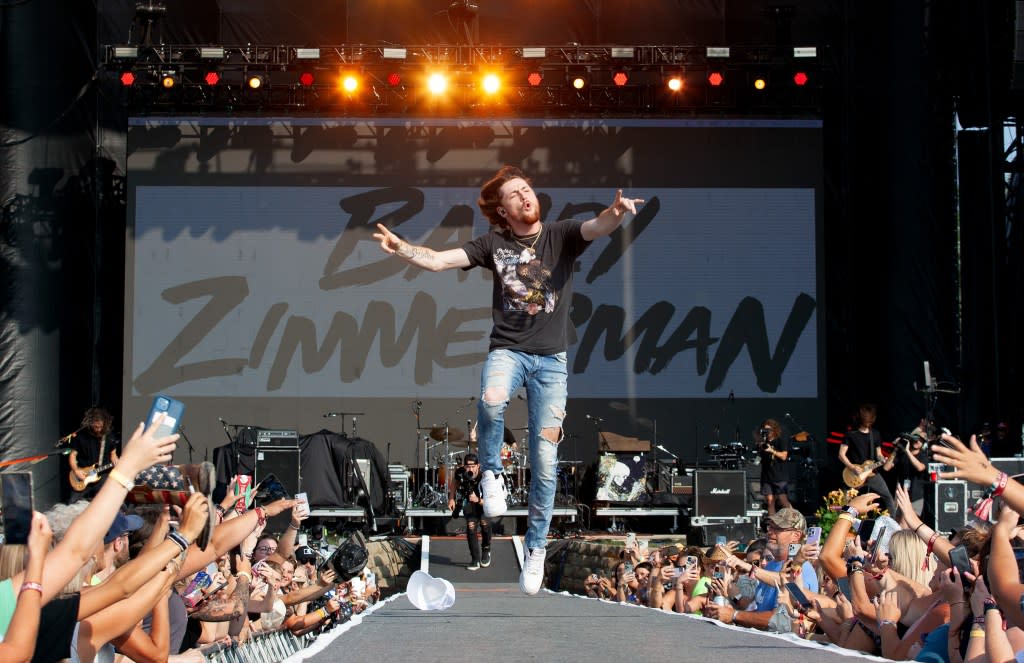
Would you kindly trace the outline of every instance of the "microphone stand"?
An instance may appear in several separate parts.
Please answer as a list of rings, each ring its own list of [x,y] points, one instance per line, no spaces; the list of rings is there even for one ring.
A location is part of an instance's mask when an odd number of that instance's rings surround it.
[[[193,456],[194,448],[189,439],[185,431],[183,426],[179,423],[178,431],[186,442],[188,448],[188,452],[189,464],[193,464]]]
[[[71,433],[66,436],[62,437],[58,439],[54,446],[55,449],[60,449],[66,445],[70,445],[71,440],[77,436],[77,434],[86,428],[86,425],[81,425],[78,429]]]

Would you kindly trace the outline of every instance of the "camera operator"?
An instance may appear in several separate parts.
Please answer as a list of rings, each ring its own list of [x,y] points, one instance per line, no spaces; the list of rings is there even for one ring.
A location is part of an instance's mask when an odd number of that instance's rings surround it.
[[[894,466],[893,473],[896,483],[903,486],[910,496],[916,512],[920,513],[923,507],[923,485],[929,481],[927,470],[927,452],[924,438],[919,434],[912,432],[908,434],[903,434],[894,441]]]
[[[758,431],[758,451],[760,458],[761,474],[760,479],[762,495],[765,499],[768,515],[772,516],[776,513],[777,505],[782,508],[791,508],[788,498],[788,487],[789,473],[786,461],[789,455],[789,442],[783,435],[780,424],[773,419],[766,419],[761,425]]]
[[[463,463],[455,472],[455,481],[451,484],[448,506],[453,512],[453,518],[457,518],[461,509],[467,523],[466,534],[471,556],[471,562],[466,568],[472,572],[491,565],[491,524],[483,515],[483,507],[480,486],[481,473],[478,458],[475,454],[469,453],[464,456]]]

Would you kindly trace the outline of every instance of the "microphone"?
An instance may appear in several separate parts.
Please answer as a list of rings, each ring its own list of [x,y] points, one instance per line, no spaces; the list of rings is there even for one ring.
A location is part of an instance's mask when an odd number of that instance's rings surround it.
[[[229,424],[221,417],[217,417],[219,422],[224,426],[228,426]]]
[[[331,412],[323,414],[323,418],[334,418],[340,415],[338,414],[340,413],[335,412]]]
[[[734,403],[735,399],[733,390],[730,390],[728,397],[728,399],[730,403]]]
[[[415,401],[416,406],[418,407],[422,406],[422,400],[419,400]]]
[[[585,417],[590,420],[598,422],[603,422],[604,420],[605,419],[599,417],[593,416],[589,414],[585,414]]]

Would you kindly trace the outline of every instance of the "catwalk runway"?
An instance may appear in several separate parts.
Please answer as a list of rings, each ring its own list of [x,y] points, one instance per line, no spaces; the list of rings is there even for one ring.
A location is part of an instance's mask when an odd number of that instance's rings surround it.
[[[432,575],[448,578],[456,586],[456,603],[446,611],[426,612],[416,609],[403,594],[391,598],[342,632],[322,635],[310,649],[292,658],[288,662],[332,663],[357,656],[380,658],[393,661],[477,661],[487,663],[502,661],[606,661],[661,660],[701,662],[755,660],[759,663],[813,663],[854,658],[881,660],[840,649],[723,625],[708,620],[545,591],[531,598],[521,594],[516,583],[504,581],[517,570],[505,567],[516,560],[504,547],[513,548],[508,539],[495,542],[495,565],[473,573],[457,568],[468,555],[464,541],[431,541]],[[445,573],[453,562],[460,573]]]

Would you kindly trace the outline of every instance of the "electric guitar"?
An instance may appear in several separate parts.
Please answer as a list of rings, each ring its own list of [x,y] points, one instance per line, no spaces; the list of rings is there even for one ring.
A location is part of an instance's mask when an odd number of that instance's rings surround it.
[[[79,479],[74,471],[69,472],[68,480],[71,486],[74,491],[79,492],[83,491],[87,486],[100,480],[102,474],[108,471],[114,467],[114,462],[103,465],[96,464],[80,469],[87,474],[83,479]]]
[[[857,470],[855,471],[849,468],[845,468],[842,473],[842,477],[845,484],[851,488],[859,488],[864,485],[868,478],[874,475],[877,468],[885,464],[888,460],[878,460],[874,461],[868,461],[856,466]]]

